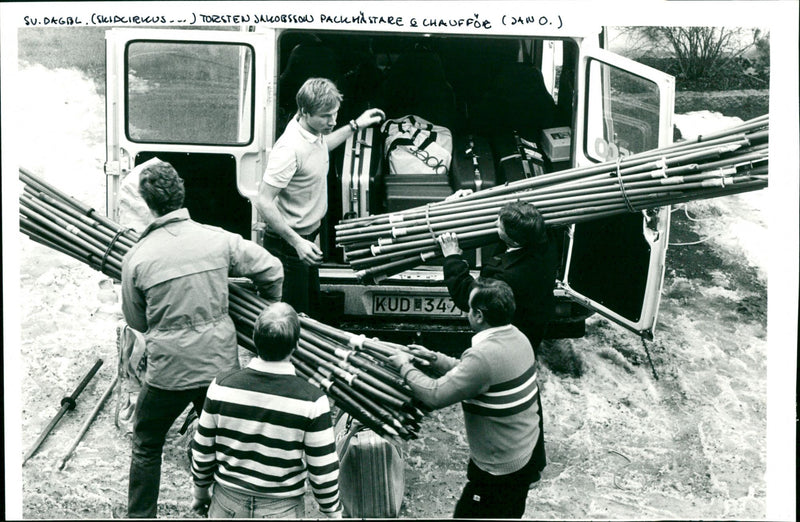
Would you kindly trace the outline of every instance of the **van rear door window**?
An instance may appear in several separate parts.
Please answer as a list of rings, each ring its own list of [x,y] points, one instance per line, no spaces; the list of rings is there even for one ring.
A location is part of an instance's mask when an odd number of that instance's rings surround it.
[[[620,156],[625,156],[659,147],[659,117],[660,105],[658,85],[652,81],[596,60],[590,60],[588,71],[588,92],[603,94],[588,97],[587,115],[602,115],[602,120],[588,121],[585,145],[586,156],[599,161],[614,161]],[[593,104],[602,104],[594,108]]]
[[[200,43],[165,41],[133,41],[128,43],[125,55],[127,108],[126,117],[126,133],[129,140],[136,142],[231,145],[247,145],[253,138],[252,112],[254,91],[251,87],[254,51],[248,45],[225,43]]]

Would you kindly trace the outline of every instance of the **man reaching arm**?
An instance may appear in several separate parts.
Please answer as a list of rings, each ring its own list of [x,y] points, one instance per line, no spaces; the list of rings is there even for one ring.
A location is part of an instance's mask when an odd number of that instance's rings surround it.
[[[296,96],[298,110],[272,149],[254,205],[266,225],[264,245],[270,252],[281,260],[286,271],[282,297],[298,311],[313,314],[317,312],[319,292],[318,266],[322,263],[323,254],[315,242],[322,218],[326,215],[328,196],[327,178],[329,167],[329,152],[344,142],[349,135],[364,127],[378,123],[386,117],[381,109],[369,109],[343,127],[334,130],[342,96],[330,79],[310,78],[301,87]]]

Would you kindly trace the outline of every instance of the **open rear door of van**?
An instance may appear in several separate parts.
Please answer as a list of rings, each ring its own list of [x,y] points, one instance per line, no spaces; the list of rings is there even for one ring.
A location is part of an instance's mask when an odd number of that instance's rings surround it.
[[[106,31],[107,76],[106,138],[107,214],[115,220],[119,219],[120,188],[126,176],[138,165],[154,157],[172,163],[184,180],[186,191],[186,206],[197,221],[222,227],[252,239],[253,210],[248,200],[256,194],[266,160],[266,144],[273,142],[274,126],[274,34],[233,31],[171,29],[115,29]]]
[[[670,209],[665,207],[649,212],[637,212],[575,225],[571,228],[564,279],[558,282],[558,290],[577,302],[647,339],[652,339],[660,298],[665,266],[664,261],[668,242]],[[672,140],[672,115],[674,108],[674,79],[666,74],[610,52],[597,49],[582,51],[576,79],[579,96],[577,100],[578,121],[576,126],[573,147],[576,166],[587,166],[670,144]]]

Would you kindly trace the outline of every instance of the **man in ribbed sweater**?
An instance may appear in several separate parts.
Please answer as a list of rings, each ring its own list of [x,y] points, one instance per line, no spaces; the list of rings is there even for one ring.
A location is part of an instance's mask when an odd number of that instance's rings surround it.
[[[255,322],[253,338],[258,357],[252,359],[246,368],[218,375],[209,388],[192,446],[193,510],[202,515],[207,509],[209,518],[305,518],[304,495],[307,477],[322,513],[331,518],[341,518],[338,483],[339,468],[328,400],[322,391],[296,375],[290,357],[297,345],[300,331],[299,319],[294,309],[286,303],[275,303],[261,313]],[[213,496],[209,489],[213,483]]]
[[[414,366],[409,355],[404,353],[393,355],[390,359],[418,398],[432,408],[437,409],[462,402],[470,457],[467,468],[467,483],[455,509],[454,518],[522,518],[530,484],[539,480],[545,461],[539,394],[534,353],[526,336],[510,323],[515,311],[514,296],[508,284],[498,280],[479,278],[470,293],[468,318],[474,331],[471,347],[463,352],[460,360],[420,347],[416,349],[436,355],[432,368],[445,375],[436,379],[427,376]]]

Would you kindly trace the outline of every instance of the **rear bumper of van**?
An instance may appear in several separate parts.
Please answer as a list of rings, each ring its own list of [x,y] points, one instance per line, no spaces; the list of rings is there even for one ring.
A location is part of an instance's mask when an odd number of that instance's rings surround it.
[[[378,285],[363,285],[358,282],[352,270],[343,266],[330,266],[321,268],[320,273],[322,296],[322,321],[348,331],[402,344],[416,343],[449,354],[457,355],[470,345],[470,339],[473,333],[463,312],[453,305],[442,281],[441,269],[437,267],[423,267],[417,270],[411,270],[390,278]],[[585,334],[585,320],[592,312],[572,301],[556,290],[555,316],[546,333],[546,338],[579,338]]]

